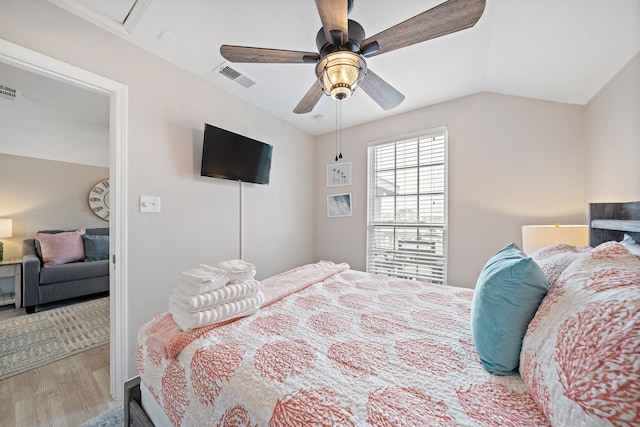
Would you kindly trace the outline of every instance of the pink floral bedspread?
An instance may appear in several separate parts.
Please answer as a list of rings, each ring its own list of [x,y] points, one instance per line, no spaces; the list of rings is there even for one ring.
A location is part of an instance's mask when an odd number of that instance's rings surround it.
[[[148,344],[145,331],[153,327],[153,320],[141,328],[138,339],[137,366],[142,380],[173,423],[178,426],[367,426],[545,426],[549,424],[518,375],[503,377],[491,375],[482,368],[473,343],[469,319],[472,290],[392,278],[347,269],[301,289],[263,308],[256,314],[210,330],[186,345],[175,358],[167,357]]]

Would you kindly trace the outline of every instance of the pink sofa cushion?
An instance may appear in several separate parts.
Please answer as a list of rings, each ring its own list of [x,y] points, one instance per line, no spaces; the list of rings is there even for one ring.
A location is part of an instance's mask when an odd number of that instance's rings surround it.
[[[39,242],[41,249],[43,261],[45,266],[53,266],[81,260],[85,259],[84,246],[82,236],[85,232],[85,229],[80,229],[75,231],[56,233],[57,234],[39,233],[36,234],[35,239]]]

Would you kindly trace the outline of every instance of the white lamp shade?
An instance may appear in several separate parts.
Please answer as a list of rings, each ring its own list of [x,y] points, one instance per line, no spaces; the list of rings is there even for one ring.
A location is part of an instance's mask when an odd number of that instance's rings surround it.
[[[531,254],[537,249],[561,243],[579,247],[588,245],[588,225],[527,225],[522,227],[522,231],[523,251],[527,254]]]
[[[12,237],[12,220],[10,219],[0,219],[0,238]]]

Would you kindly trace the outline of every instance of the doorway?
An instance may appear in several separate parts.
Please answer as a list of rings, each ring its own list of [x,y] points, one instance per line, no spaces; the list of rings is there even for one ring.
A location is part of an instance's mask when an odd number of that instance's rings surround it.
[[[123,399],[123,385],[127,378],[128,357],[127,338],[128,323],[127,318],[127,258],[126,254],[127,242],[126,194],[127,184],[126,177],[127,163],[128,121],[127,115],[128,105],[128,87],[122,84],[4,40],[0,38],[0,62],[90,91],[108,96],[110,101],[109,148],[109,173],[111,193],[110,235],[114,237],[110,256],[110,393],[116,399]]]

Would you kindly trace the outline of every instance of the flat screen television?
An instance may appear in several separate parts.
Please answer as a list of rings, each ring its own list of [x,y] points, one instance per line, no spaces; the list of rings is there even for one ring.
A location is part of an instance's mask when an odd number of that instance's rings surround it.
[[[272,145],[261,142],[205,123],[201,171],[202,176],[268,185],[269,183],[272,153]]]

